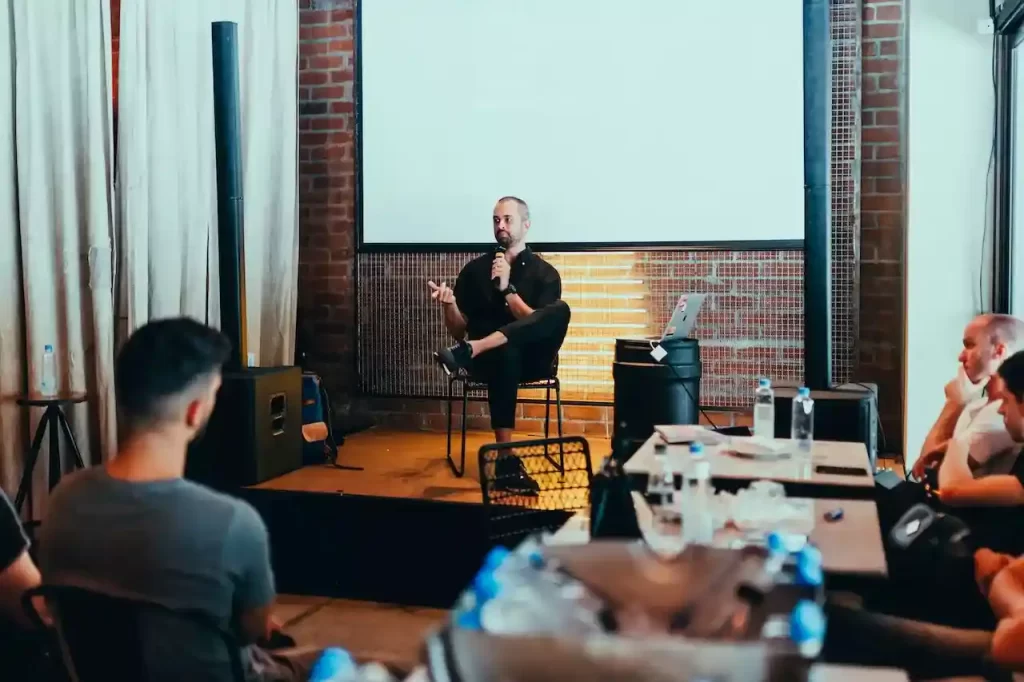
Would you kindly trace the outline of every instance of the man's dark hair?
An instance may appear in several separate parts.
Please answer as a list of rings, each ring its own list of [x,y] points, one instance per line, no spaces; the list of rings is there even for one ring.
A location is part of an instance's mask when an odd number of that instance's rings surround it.
[[[1024,351],[1018,351],[1000,364],[997,373],[1002,380],[1007,391],[1014,395],[1017,401],[1024,402]]]
[[[497,203],[500,204],[507,201],[515,203],[518,207],[520,217],[523,222],[530,220],[529,206],[525,201],[515,196],[505,196],[500,198]]]
[[[179,402],[215,375],[226,361],[230,352],[230,344],[226,337],[218,331],[191,319],[182,317],[153,321],[137,329],[125,343],[117,357],[115,368],[115,388],[120,428],[127,433],[149,427],[172,418]]]

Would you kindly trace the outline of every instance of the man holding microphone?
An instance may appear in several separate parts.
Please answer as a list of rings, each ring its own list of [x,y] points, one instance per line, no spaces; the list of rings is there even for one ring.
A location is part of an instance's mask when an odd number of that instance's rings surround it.
[[[459,275],[454,288],[428,281],[433,298],[443,307],[445,326],[458,343],[435,353],[435,358],[449,373],[463,372],[487,383],[491,423],[497,443],[512,441],[518,386],[521,382],[548,378],[570,322],[570,308],[561,298],[561,279],[556,269],[531,251],[525,243],[530,224],[529,206],[521,199],[509,196],[499,199],[493,211],[493,232],[497,245],[494,252],[481,255],[465,265]]]

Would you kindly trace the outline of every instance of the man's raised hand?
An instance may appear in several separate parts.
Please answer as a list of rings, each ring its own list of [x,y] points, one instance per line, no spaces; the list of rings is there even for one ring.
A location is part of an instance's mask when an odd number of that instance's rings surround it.
[[[454,291],[443,281],[439,286],[432,281],[428,281],[428,285],[432,292],[430,297],[443,305],[451,305],[455,303]]]

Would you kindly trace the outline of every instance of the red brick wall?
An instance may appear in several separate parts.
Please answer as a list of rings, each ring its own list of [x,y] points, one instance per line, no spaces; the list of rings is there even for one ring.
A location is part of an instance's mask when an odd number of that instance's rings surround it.
[[[904,182],[901,122],[903,113],[904,78],[904,0],[863,0],[862,163],[860,330],[858,362],[855,374],[860,380],[877,382],[880,387],[881,418],[889,451],[899,448],[902,441],[902,407],[904,272]]]
[[[343,403],[355,385],[355,298],[354,267],[355,245],[355,149],[353,0],[299,0],[300,14],[299,98],[300,102],[299,165],[300,242],[299,255],[299,321],[312,332],[315,343],[309,348],[311,364],[321,373],[339,403]]]

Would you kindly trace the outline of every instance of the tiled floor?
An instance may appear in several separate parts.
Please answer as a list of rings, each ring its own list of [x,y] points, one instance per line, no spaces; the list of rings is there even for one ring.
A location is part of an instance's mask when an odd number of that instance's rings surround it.
[[[369,602],[289,595],[280,595],[275,608],[275,615],[282,624],[284,631],[295,639],[298,646],[339,646],[348,650],[359,660],[376,661],[410,670],[419,660],[421,643],[428,632],[441,624],[447,616],[447,611]]]

